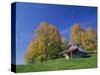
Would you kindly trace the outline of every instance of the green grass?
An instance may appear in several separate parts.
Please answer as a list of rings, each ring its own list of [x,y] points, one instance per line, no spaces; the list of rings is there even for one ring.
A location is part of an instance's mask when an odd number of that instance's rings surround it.
[[[17,65],[16,67],[16,71],[17,73],[22,72],[31,72],[46,71],[61,70],[76,69],[91,68],[96,68],[97,66],[97,61],[96,54],[93,54],[91,57],[87,58],[75,58],[67,60],[65,58],[61,58],[53,60],[50,60],[46,62],[38,64],[24,65]]]

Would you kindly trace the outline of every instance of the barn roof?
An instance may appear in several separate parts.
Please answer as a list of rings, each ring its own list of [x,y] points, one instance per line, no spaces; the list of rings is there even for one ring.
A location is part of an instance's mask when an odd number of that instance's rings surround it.
[[[82,52],[86,52],[86,51],[80,48],[75,48],[71,49],[66,49],[62,52],[59,54],[65,54],[73,52],[73,51],[78,50]]]

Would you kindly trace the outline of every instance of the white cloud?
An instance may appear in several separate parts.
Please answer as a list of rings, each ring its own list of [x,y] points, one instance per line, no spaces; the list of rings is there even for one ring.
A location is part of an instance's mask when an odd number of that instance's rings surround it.
[[[67,34],[70,30],[70,28],[66,29],[65,29],[60,32],[61,35]]]

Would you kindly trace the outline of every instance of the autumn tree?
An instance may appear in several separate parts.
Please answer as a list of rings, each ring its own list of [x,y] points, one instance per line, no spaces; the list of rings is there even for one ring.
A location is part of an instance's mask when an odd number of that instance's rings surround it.
[[[36,30],[35,33],[35,37],[30,43],[25,54],[24,59],[25,57],[25,62],[28,63],[34,63],[46,61],[46,60],[51,59],[57,58],[59,54],[59,52],[63,51],[62,50],[61,43],[62,45],[61,38],[61,37],[56,27],[54,26],[56,25],[50,25],[46,22],[41,22],[39,26]]]
[[[73,26],[72,24],[70,35],[70,42],[75,43],[73,42],[78,42],[80,40],[78,40],[80,37],[80,31],[82,30],[80,26],[80,24],[74,24]]]
[[[95,31],[90,27],[88,28],[86,28],[84,34],[85,34],[84,36],[85,40],[84,38],[85,45],[84,43],[85,49],[87,49],[89,51],[96,50],[97,48],[97,35],[96,31]]]
[[[91,51],[96,50],[97,46],[97,35],[96,31],[95,31],[90,27],[85,29],[80,27],[80,24],[74,24],[71,28],[71,37],[70,42],[74,43],[78,43],[80,46],[81,47],[88,51]]]

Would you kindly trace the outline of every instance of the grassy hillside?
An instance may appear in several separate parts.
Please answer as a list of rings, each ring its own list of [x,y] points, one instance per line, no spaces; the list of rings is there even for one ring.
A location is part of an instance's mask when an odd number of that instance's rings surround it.
[[[45,71],[60,70],[75,69],[90,68],[96,68],[97,67],[97,63],[96,54],[93,54],[91,57],[87,58],[77,58],[66,60],[65,58],[61,58],[53,60],[50,60],[47,62],[37,64],[25,65],[17,65],[16,67],[16,71],[19,72],[32,72],[41,71]]]

